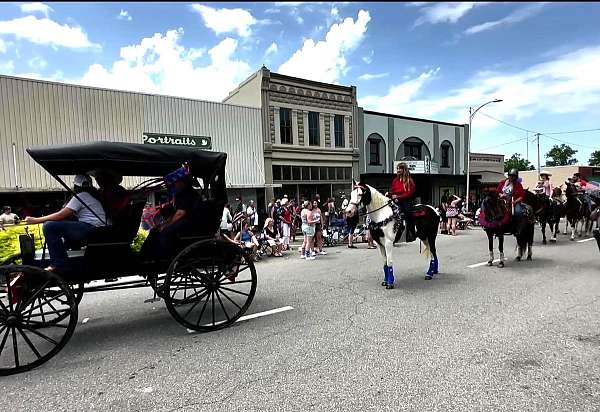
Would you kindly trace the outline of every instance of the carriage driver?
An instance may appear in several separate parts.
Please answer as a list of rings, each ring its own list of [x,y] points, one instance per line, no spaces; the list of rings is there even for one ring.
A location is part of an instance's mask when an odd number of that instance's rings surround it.
[[[508,201],[512,200],[513,210],[513,221],[516,216],[521,216],[523,213],[523,207],[522,202],[525,196],[525,192],[520,181],[519,182],[518,170],[513,168],[508,174],[508,178],[501,180],[497,188],[497,192],[501,196],[499,197]]]
[[[75,175],[73,191],[77,196],[72,197],[68,203],[58,212],[43,217],[25,217],[26,224],[36,224],[43,223],[43,231],[49,251],[51,265],[45,269],[53,271],[64,269],[66,265],[68,255],[63,240],[77,242],[85,241],[96,227],[106,226],[107,219],[96,189],[92,185],[92,180],[90,175]]]
[[[403,213],[407,228],[406,238],[406,242],[413,242],[416,238],[414,220],[412,215],[413,203],[413,198],[416,187],[414,181],[411,177],[406,163],[399,163],[397,166],[397,175],[392,182],[389,194],[394,202],[400,209]]]

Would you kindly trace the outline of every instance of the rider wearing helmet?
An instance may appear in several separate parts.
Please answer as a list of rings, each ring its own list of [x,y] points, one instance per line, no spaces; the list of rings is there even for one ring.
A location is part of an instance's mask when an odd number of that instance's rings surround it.
[[[414,222],[412,214],[412,201],[416,187],[405,162],[397,164],[397,175],[392,181],[390,193],[392,199],[402,212],[407,225],[406,242],[413,242],[416,238]]]
[[[508,201],[512,201],[513,209],[513,217],[522,215],[523,211],[522,202],[525,195],[525,192],[519,179],[518,170],[513,167],[508,174],[508,178],[501,180],[497,188],[497,193],[501,196],[499,197]]]

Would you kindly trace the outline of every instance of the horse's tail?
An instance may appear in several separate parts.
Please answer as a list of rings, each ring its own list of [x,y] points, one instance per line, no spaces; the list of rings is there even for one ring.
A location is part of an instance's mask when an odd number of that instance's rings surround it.
[[[430,260],[432,256],[428,238],[426,236],[426,238],[422,240],[422,242],[424,246],[424,248],[421,253],[424,255],[426,259]]]

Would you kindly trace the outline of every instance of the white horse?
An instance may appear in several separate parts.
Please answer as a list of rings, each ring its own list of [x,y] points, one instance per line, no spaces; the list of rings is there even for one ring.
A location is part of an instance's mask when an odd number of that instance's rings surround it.
[[[351,194],[350,202],[345,212],[350,217],[357,213],[360,205],[364,206],[370,219],[369,229],[373,239],[376,243],[383,259],[384,279],[381,285],[389,289],[394,288],[393,259],[393,245],[400,237],[404,229],[403,224],[394,213],[392,206],[392,201],[374,188],[368,185],[354,182],[354,188]],[[439,270],[435,242],[440,220],[440,216],[432,206],[417,204],[414,211],[414,219],[418,237],[425,246],[424,255],[431,257],[429,269],[426,274],[426,279],[430,280]]]

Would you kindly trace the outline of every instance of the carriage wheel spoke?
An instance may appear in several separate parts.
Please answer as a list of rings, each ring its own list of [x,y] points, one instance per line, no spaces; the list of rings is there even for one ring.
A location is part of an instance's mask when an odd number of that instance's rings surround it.
[[[12,304],[13,298],[12,293],[12,289],[8,275],[7,276],[7,287],[6,285],[7,293],[8,303],[10,311],[11,313],[13,310],[13,302]]]
[[[204,296],[200,296],[199,298],[191,307],[186,313],[183,317],[183,318],[187,318],[187,317],[198,304],[203,300]],[[206,291],[206,294],[208,294],[208,291]]]
[[[210,300],[210,296],[208,294],[205,301],[205,302],[202,308],[197,321],[196,325],[199,326],[200,324],[201,319],[203,314],[205,310],[209,300]]]
[[[218,290],[217,293],[220,293],[227,299],[232,303],[241,311],[243,309],[234,301],[226,294],[222,291]]]
[[[40,304],[36,306],[34,306],[30,309],[29,309],[28,313],[31,313],[36,309],[43,307],[44,304],[46,304],[52,300],[45,299],[44,302],[41,302],[41,297],[40,299]],[[23,315],[25,312],[25,308],[29,305],[25,305],[21,311],[20,311]],[[68,300],[64,302],[59,300],[59,302],[63,303],[65,305],[69,305],[69,304]],[[62,295],[65,295],[66,297],[66,295],[63,291]],[[56,299],[56,297],[52,298],[55,299]],[[41,308],[40,311],[42,311]],[[57,295],[60,296],[61,296],[61,295]]]
[[[214,295],[214,291],[211,295],[212,301],[212,324],[214,327],[215,323],[215,312]]]
[[[68,325],[65,325],[57,323],[51,323],[41,322],[33,320],[26,320],[28,321],[24,324],[40,327],[49,327],[64,328],[68,328]]]
[[[225,314],[226,317],[228,322],[232,320],[231,319],[227,312],[219,295],[219,291],[217,289],[215,293],[217,297],[217,298],[222,309]]]
[[[24,329],[25,329],[30,332],[35,334],[45,340],[55,345],[56,346],[58,346],[58,342],[57,342],[53,339],[45,335],[40,332],[25,325],[23,325]]]
[[[247,297],[250,295],[236,290],[221,286],[221,288],[219,289],[224,289],[229,291],[235,293],[246,296]]]
[[[0,306],[2,309],[3,310],[7,312],[10,310],[3,304],[5,303],[2,303],[1,299],[0,302]]]
[[[19,355],[17,341],[16,336],[15,327],[12,327],[12,336],[13,346],[13,350],[15,361],[15,367],[18,368],[19,366]]]
[[[7,326],[6,328],[6,333],[5,333],[1,343],[0,344],[0,354],[1,354],[7,341],[10,330]]]
[[[220,283],[220,286],[227,285],[234,285],[246,283],[251,283],[254,281],[250,280],[244,280],[240,281],[233,281],[235,282],[229,281],[229,283]]]
[[[197,297],[201,300],[203,297],[204,293],[202,292],[200,293],[194,293],[194,294],[189,296],[187,299],[177,302],[177,305],[181,306],[189,303],[191,303],[194,301],[191,299],[195,299]]]
[[[17,329],[22,336],[23,338],[30,348],[38,358],[38,359],[42,357],[42,356],[33,344],[20,327],[17,327]]]
[[[42,313],[32,314],[30,314],[27,318],[28,322],[31,318],[42,317],[42,321],[45,322],[44,317],[44,315],[60,315],[64,313],[70,312],[70,309],[62,309],[60,310],[50,311]]]
[[[43,303],[40,303],[40,310],[42,321],[45,322],[45,318],[43,308]],[[37,300],[41,302],[41,299],[39,299]]]
[[[33,303],[40,293],[44,291],[46,287],[50,282],[50,280],[49,280],[45,282],[43,286],[38,289],[24,304],[18,306],[19,310],[20,312],[22,307],[23,309]]]

